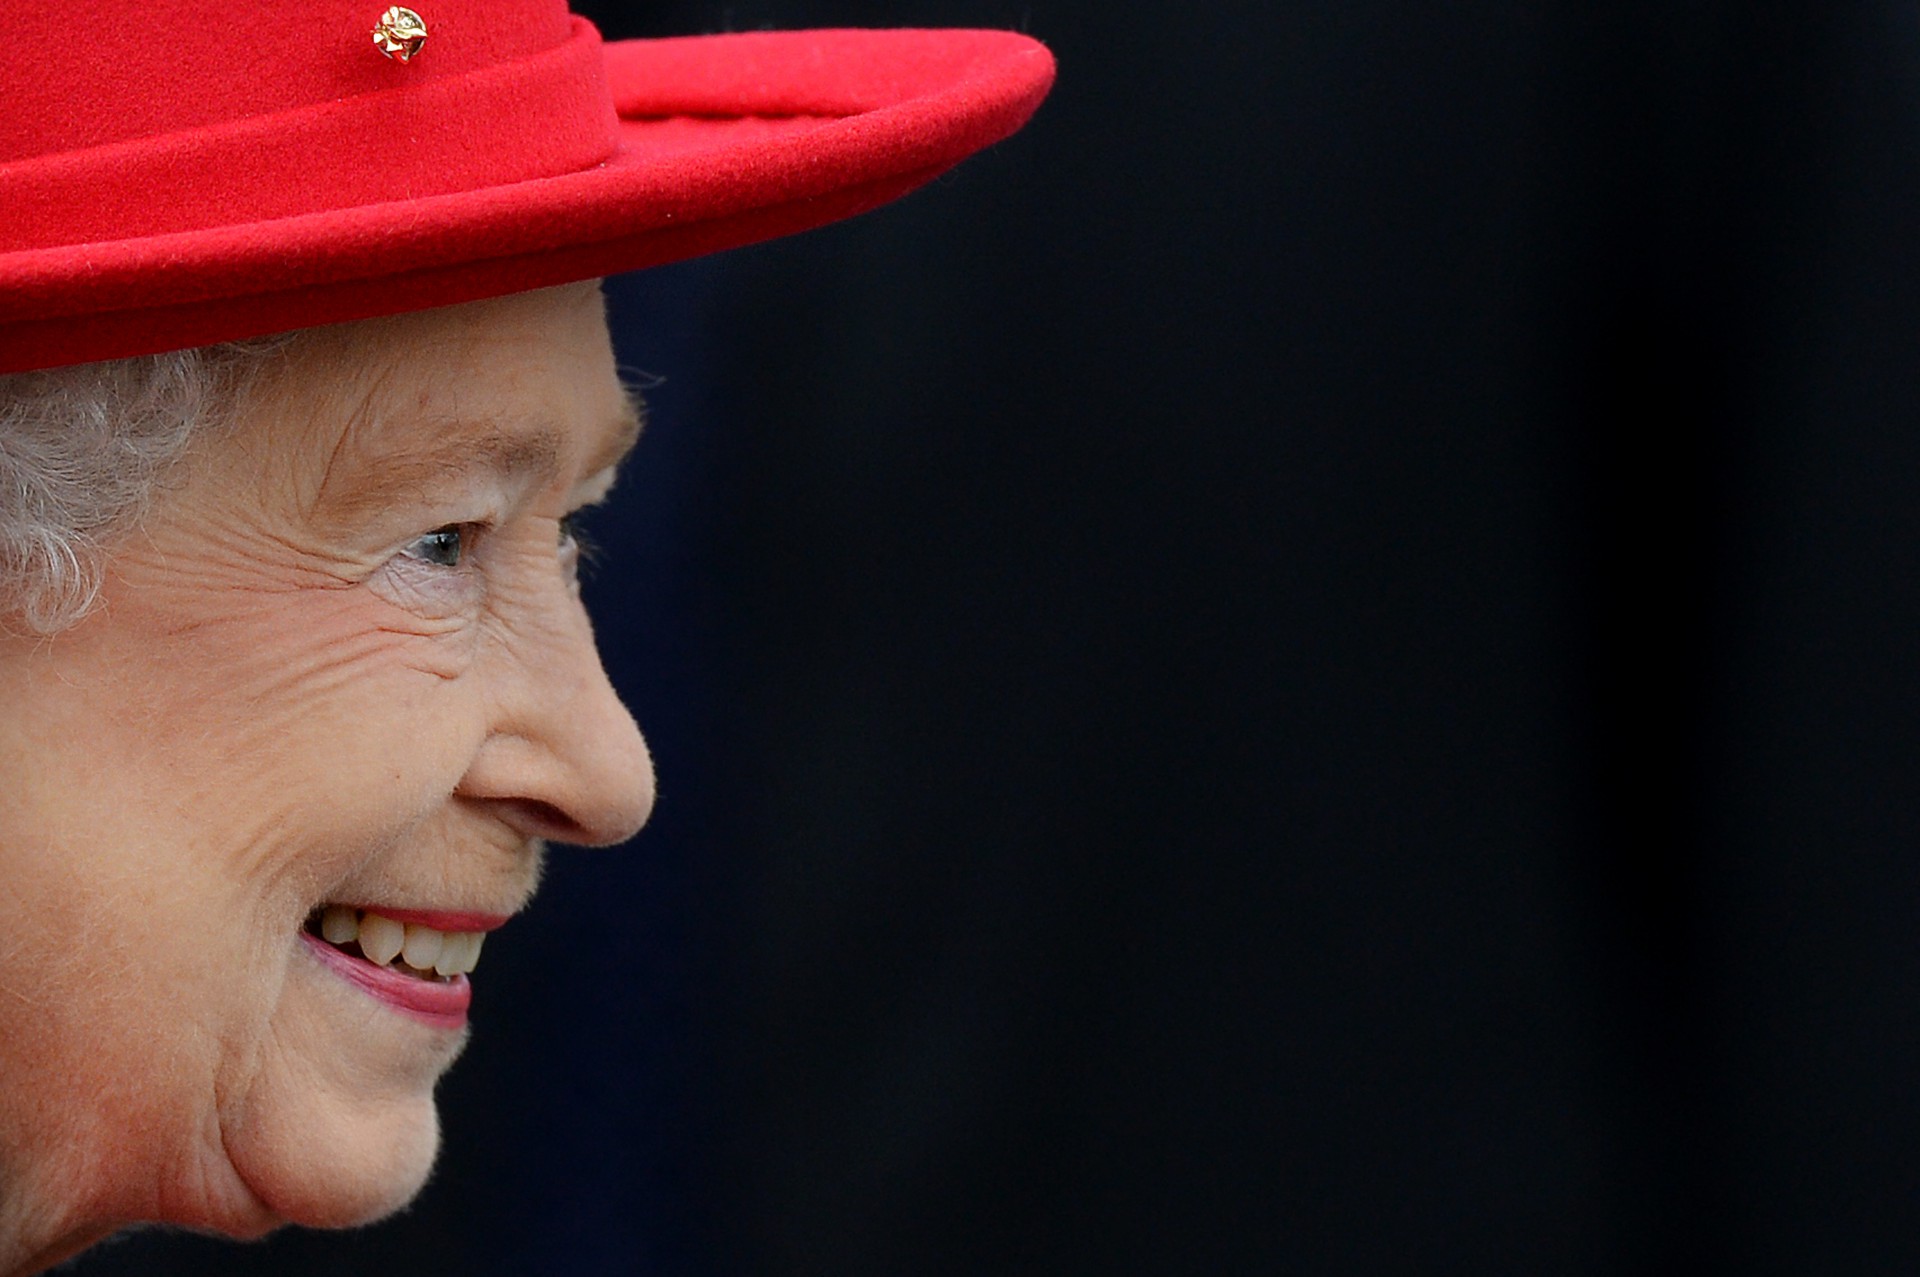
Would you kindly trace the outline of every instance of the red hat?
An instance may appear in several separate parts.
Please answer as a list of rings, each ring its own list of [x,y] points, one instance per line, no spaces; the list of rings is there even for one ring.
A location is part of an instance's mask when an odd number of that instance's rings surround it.
[[[416,0],[418,12],[372,0],[303,0],[251,8],[220,0],[131,0],[79,10],[45,0],[1,0],[0,92],[0,373],[139,354],[453,303],[644,267],[813,227],[893,199],[1023,125],[1052,84],[1053,60],[1037,42],[1007,32],[936,30],[759,33],[607,44],[560,0]]]

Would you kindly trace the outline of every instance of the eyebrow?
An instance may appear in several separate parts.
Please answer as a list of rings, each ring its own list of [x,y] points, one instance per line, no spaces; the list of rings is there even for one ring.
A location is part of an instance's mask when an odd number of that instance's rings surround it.
[[[566,434],[553,426],[516,427],[494,419],[476,419],[455,423],[427,449],[382,462],[379,471],[346,493],[328,493],[333,474],[331,465],[318,504],[348,517],[391,505],[398,497],[426,489],[448,477],[483,469],[507,478],[545,485],[559,476],[566,451]],[[615,466],[633,449],[644,427],[645,409],[637,394],[630,391],[621,399],[622,407],[600,432],[601,441],[587,458],[581,472],[582,480]]]

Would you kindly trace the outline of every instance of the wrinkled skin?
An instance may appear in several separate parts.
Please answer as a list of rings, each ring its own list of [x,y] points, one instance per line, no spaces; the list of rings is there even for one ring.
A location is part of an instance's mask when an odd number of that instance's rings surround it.
[[[565,516],[603,495],[636,427],[615,371],[597,286],[582,285],[302,334],[244,402],[231,428],[209,433],[165,484],[145,525],[112,548],[102,608],[54,640],[0,639],[0,1201],[0,1272],[32,1272],[130,1222],[157,1219],[249,1237],[288,1222],[331,1227],[375,1219],[406,1203],[426,1179],[438,1142],[432,1087],[463,1046],[465,1031],[426,1024],[368,996],[317,961],[297,933],[325,901],[512,914],[534,891],[544,842],[615,844],[640,828],[654,798],[651,765],[635,725],[606,682],[579,599]]]

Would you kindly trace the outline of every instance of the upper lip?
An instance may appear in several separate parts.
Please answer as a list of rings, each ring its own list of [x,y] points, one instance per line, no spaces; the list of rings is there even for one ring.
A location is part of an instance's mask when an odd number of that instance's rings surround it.
[[[444,932],[489,932],[498,928],[508,921],[512,915],[468,910],[406,908],[379,904],[341,901],[348,907],[378,915],[403,924],[412,924]]]

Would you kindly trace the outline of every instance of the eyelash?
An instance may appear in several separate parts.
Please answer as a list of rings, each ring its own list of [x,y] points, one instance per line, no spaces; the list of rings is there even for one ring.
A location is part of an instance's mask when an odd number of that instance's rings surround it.
[[[561,518],[559,532],[560,548],[563,555],[570,554],[575,565],[594,562],[599,546],[583,525],[588,511],[583,508],[571,512]]]
[[[472,543],[481,526],[473,523],[443,525],[409,543],[404,553],[432,566],[451,570],[459,567],[471,550]],[[558,548],[562,554],[571,553],[576,561],[590,560],[596,547],[586,534],[582,526],[583,511],[573,511],[558,519]],[[421,552],[420,548],[434,542],[438,548],[431,552]],[[449,552],[450,545],[451,561],[443,561],[443,556]]]

